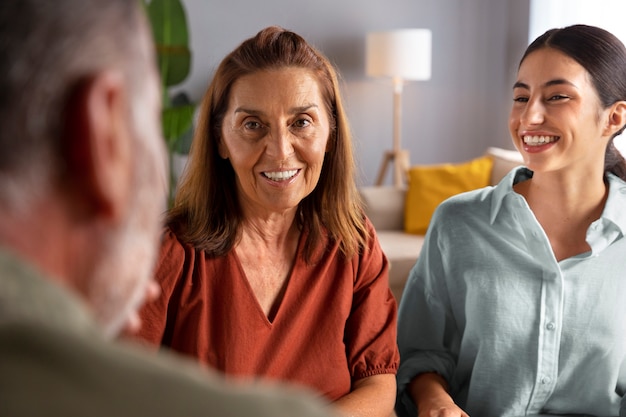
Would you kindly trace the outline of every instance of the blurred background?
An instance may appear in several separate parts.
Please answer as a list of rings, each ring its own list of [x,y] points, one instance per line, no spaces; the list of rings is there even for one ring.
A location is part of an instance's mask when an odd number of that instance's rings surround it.
[[[512,87],[519,59],[529,41],[550,28],[576,23],[594,24],[610,30],[624,40],[626,35],[623,19],[626,3],[622,0],[373,0],[366,2],[355,0],[320,0],[304,2],[289,0],[228,0],[181,0],[188,20],[189,42],[192,57],[189,75],[169,92],[174,95],[183,91],[193,103],[200,101],[215,68],[221,59],[241,42],[268,25],[279,25],[299,33],[329,57],[340,73],[345,103],[355,139],[360,185],[373,185],[384,153],[392,147],[393,92],[391,79],[367,77],[365,70],[365,40],[369,32],[411,28],[426,28],[432,31],[432,77],[426,81],[406,81],[403,92],[402,147],[409,151],[411,165],[464,161],[482,155],[489,146],[513,149],[507,127]],[[391,183],[391,173],[384,180]]]

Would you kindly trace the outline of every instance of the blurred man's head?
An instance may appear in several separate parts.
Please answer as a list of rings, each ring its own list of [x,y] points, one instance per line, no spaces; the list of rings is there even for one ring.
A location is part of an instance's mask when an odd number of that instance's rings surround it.
[[[166,175],[164,147],[160,132],[160,93],[149,31],[138,0],[3,0],[0,4],[0,167],[0,246],[11,249],[80,294],[92,308],[98,320],[110,336],[117,333],[141,302],[151,279],[160,230],[160,216],[166,200]]]

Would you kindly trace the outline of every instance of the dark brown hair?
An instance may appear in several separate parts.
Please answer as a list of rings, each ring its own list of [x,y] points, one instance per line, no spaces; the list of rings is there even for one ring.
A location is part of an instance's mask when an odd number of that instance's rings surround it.
[[[204,96],[185,174],[181,180],[172,209],[168,212],[168,225],[174,229],[180,239],[206,251],[210,256],[222,256],[234,247],[239,237],[242,215],[237,198],[235,173],[229,161],[221,158],[218,153],[218,140],[232,85],[242,76],[260,71],[293,67],[309,69],[316,78],[331,122],[329,149],[325,156],[318,184],[312,192],[300,202],[296,219],[301,229],[307,227],[308,236],[305,246],[305,260],[310,261],[316,246],[325,235],[339,243],[343,253],[347,258],[357,253],[364,245],[367,234],[354,177],[355,167],[351,135],[341,100],[336,72],[328,60],[296,33],[277,27],[268,27],[244,42],[221,61]]]
[[[602,105],[606,108],[619,101],[626,100],[626,49],[621,41],[608,31],[597,27],[585,25],[573,25],[563,28],[549,30],[537,38],[529,45],[520,61],[520,65],[528,55],[539,49],[548,47],[558,50],[576,61],[590,74],[592,82],[599,96]],[[605,172],[611,172],[626,181],[626,162],[624,158],[614,145],[614,138],[623,132],[624,126],[610,139],[605,154]]]

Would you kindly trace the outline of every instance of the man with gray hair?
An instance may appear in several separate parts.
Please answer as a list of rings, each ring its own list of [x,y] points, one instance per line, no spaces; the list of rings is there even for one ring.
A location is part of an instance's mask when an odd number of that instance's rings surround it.
[[[151,276],[161,230],[160,217],[166,203],[167,183],[166,155],[160,132],[160,93],[151,38],[138,0],[2,0],[0,7],[0,265],[0,415],[5,416],[238,416],[326,416],[329,409],[315,399],[295,389],[228,385],[217,375],[197,369],[195,365],[168,354],[156,356],[111,340],[122,330],[139,326],[136,309],[157,290]]]

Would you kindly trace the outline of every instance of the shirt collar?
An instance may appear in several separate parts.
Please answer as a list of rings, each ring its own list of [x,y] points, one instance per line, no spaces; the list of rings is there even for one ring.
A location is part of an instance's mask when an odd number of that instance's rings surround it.
[[[601,217],[592,223],[588,229],[586,235],[586,239],[590,246],[593,254],[598,254],[608,247],[615,241],[623,237],[626,229],[626,214],[623,209],[626,205],[626,183],[616,176],[612,174],[608,174],[607,179],[609,190],[607,199]]]
[[[587,240],[591,247],[593,253],[598,253],[607,247],[616,240],[626,235],[626,193],[626,182],[613,174],[609,173],[606,177],[608,182],[609,190],[608,196],[601,217],[591,224],[587,232]],[[517,167],[508,173],[495,188],[491,204],[490,221],[492,225],[495,221],[497,216],[501,209],[506,198],[523,198],[513,190],[513,185],[526,180],[532,178],[533,172],[525,167]]]
[[[532,178],[533,172],[525,167],[521,166],[513,169],[496,185],[491,203],[490,220],[491,224],[493,224],[501,208],[504,201],[508,196],[512,196],[515,198],[521,197],[513,190],[513,186],[518,183],[526,180]]]
[[[60,285],[58,285],[9,251],[5,248],[0,248],[0,321],[36,322],[50,326],[58,326],[71,331],[97,331],[96,325],[86,306],[82,301]]]
[[[626,182],[613,174],[608,174],[607,178],[609,186],[609,191],[602,217],[610,221],[619,228],[622,235],[626,235]]]

